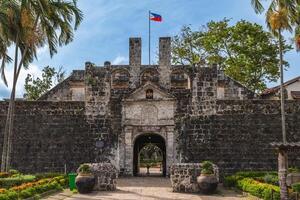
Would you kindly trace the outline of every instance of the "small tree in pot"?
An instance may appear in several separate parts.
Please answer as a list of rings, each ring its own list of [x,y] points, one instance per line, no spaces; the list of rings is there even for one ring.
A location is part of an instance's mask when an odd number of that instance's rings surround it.
[[[201,168],[202,167],[200,176],[197,177],[197,181],[199,188],[202,193],[209,194],[214,193],[217,188],[218,184],[218,180],[214,173],[213,164],[213,163],[209,161],[205,161],[200,164],[202,164]]]
[[[75,182],[79,193],[84,194],[92,192],[95,184],[95,178],[91,171],[91,170],[90,166],[86,164],[82,164],[78,169],[78,175],[76,178]]]

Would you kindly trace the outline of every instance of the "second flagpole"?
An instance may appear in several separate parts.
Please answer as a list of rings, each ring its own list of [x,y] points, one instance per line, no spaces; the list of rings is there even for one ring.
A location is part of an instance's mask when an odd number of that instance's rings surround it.
[[[149,66],[150,68],[151,60],[151,19],[150,21],[151,16],[151,12],[149,9],[149,18],[148,16],[149,24],[149,47],[148,45],[149,49],[148,48],[149,52],[149,56],[148,54],[149,58]]]

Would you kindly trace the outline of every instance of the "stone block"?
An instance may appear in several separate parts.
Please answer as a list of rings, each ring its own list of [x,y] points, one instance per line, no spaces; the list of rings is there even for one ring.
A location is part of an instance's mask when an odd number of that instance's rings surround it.
[[[199,191],[199,188],[197,182],[197,178],[200,174],[201,170],[201,163],[176,163],[170,166],[170,173],[171,185],[173,189],[173,192],[196,193],[200,192]],[[214,164],[214,172],[217,178],[219,179],[219,171],[218,167]]]
[[[94,188],[95,191],[112,191],[116,190],[118,174],[118,172],[114,165],[113,165],[109,163],[90,163],[92,164],[88,164],[91,168],[91,170],[95,177],[96,181]]]

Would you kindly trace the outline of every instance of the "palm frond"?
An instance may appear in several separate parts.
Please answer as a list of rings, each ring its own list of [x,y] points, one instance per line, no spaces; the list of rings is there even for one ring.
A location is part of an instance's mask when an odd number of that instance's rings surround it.
[[[264,8],[261,2],[261,0],[251,0],[252,7],[253,7],[256,13],[261,14],[264,10]]]

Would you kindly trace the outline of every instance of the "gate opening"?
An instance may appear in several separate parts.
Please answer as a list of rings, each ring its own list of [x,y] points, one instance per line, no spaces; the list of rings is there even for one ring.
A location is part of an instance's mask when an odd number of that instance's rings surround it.
[[[164,138],[157,134],[144,134],[137,137],[134,143],[134,147],[133,168],[133,175],[136,176],[166,176],[166,147]]]

